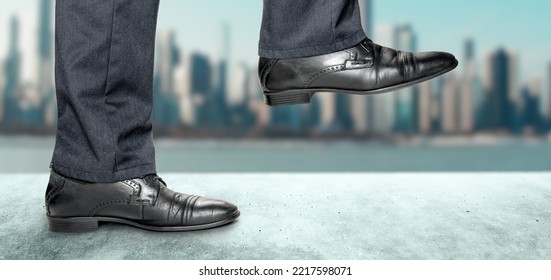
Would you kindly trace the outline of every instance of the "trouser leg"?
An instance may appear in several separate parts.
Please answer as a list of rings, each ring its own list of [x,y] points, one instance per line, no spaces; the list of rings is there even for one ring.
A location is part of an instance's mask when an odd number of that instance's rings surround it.
[[[264,0],[263,14],[259,45],[259,56],[269,58],[279,59],[284,58],[305,57],[330,53],[354,46],[366,38],[361,24],[359,3],[355,0]]]
[[[78,179],[95,182],[112,182],[156,172],[155,157],[152,134],[152,97],[154,42],[159,0],[57,0],[55,20],[55,75],[58,116],[56,139],[51,165],[52,169],[60,174]]]

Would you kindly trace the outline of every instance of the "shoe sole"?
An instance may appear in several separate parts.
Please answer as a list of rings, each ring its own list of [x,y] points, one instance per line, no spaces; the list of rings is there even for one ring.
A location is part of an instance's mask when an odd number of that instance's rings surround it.
[[[317,92],[323,92],[346,93],[358,95],[368,95],[385,93],[395,91],[429,80],[446,73],[454,69],[458,66],[458,62],[456,59],[455,64],[446,69],[429,76],[423,78],[392,86],[378,89],[366,91],[346,90],[324,88],[308,89],[298,89],[273,92],[264,92],[264,103],[270,106],[289,105],[310,103],[312,96]]]
[[[75,233],[96,231],[101,223],[116,223],[128,225],[147,230],[162,232],[169,232],[190,231],[210,229],[228,224],[236,220],[240,216],[240,212],[236,209],[227,219],[207,224],[184,226],[153,226],[145,225],[128,220],[119,218],[107,217],[83,217],[61,218],[47,216],[48,229],[53,232],[66,232]]]

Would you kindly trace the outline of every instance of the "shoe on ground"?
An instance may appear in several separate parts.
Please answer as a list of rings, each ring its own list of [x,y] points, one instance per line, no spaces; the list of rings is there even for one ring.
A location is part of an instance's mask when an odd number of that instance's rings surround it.
[[[108,222],[125,224],[152,231],[183,231],[209,229],[231,223],[239,217],[240,213],[236,206],[228,202],[199,196],[180,193],[170,190],[162,179],[155,174],[150,174],[140,178],[136,178],[110,183],[91,183],[65,177],[51,170],[45,197],[45,201],[47,212],[47,221],[49,230],[56,232],[84,232],[97,230],[100,224]]]

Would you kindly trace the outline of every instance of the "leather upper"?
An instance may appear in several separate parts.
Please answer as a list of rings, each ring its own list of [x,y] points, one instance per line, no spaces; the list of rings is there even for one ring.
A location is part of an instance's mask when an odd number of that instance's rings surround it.
[[[121,218],[131,220],[142,224],[156,226],[181,226],[206,224],[226,219],[237,211],[237,207],[229,202],[175,192],[168,188],[163,180],[154,173],[141,178],[137,178],[111,183],[89,183],[63,177],[52,170],[46,192],[45,201],[48,215],[52,217],[93,217],[97,216]]]
[[[329,54],[301,58],[283,59],[274,59],[260,58],[258,68],[261,85],[265,92],[275,92],[284,90],[307,89],[336,89],[356,91],[367,91],[401,84],[433,75],[453,66],[457,61],[453,55],[445,52],[421,52],[417,53],[400,51],[378,45],[367,39],[353,47]]]

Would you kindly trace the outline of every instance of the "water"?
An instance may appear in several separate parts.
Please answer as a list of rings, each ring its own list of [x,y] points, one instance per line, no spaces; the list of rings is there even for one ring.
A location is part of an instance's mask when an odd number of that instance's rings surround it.
[[[287,140],[261,141],[198,140],[182,141],[161,139],[155,140],[157,169],[160,174],[168,172],[388,172],[407,171],[411,172],[432,171],[551,171],[551,143],[547,141],[512,141],[489,145],[484,144],[472,145],[455,144],[449,145],[414,145],[402,146],[346,141],[291,141]],[[37,138],[25,137],[0,137],[0,169],[0,173],[19,172],[47,172],[54,145],[54,137]]]

